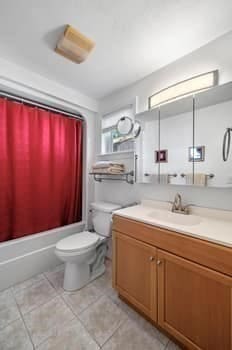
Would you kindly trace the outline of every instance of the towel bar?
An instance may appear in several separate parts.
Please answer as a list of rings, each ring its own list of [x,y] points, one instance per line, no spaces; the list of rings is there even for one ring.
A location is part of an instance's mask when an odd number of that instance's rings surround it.
[[[215,176],[215,175],[211,173],[209,174],[205,174],[205,176],[210,178],[214,178]],[[185,177],[187,175],[183,173],[179,175],[182,177]]]
[[[118,174],[102,173],[98,172],[100,173],[93,172],[89,173],[89,175],[93,175],[95,181],[100,182],[107,180],[120,181],[124,181],[128,183],[129,184],[134,184],[134,172],[132,169],[132,171],[124,173]]]
[[[168,174],[168,177],[177,177],[177,174],[175,173],[171,174]]]
[[[144,173],[145,178],[146,177],[154,175],[159,176],[157,173],[157,175],[155,174]],[[173,174],[167,174],[168,177],[177,177],[177,174],[175,173]],[[159,174],[162,175],[164,174]]]

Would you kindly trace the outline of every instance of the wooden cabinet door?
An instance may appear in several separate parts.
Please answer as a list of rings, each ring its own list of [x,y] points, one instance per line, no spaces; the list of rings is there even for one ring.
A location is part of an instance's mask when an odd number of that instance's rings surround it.
[[[122,296],[123,296],[138,309],[153,320],[157,322],[157,305],[156,266],[156,248],[152,247],[137,240],[117,232],[113,232],[113,282],[114,286]]]
[[[158,324],[181,342],[189,349],[220,350],[232,350],[232,279],[224,275],[168,253],[158,250]]]

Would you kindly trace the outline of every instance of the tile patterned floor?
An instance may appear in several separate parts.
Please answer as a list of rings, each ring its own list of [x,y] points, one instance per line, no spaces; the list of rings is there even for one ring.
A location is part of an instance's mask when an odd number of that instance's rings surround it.
[[[36,276],[22,283],[16,285],[0,293],[0,350],[100,350],[175,350],[179,348],[120,299],[111,286],[111,267],[108,260],[105,274],[77,292],[65,292],[62,287],[64,269],[63,264],[52,270]]]

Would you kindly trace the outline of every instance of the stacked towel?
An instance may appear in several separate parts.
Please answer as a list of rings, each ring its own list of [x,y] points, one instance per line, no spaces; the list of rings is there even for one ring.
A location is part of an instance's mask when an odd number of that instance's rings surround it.
[[[160,174],[159,178],[161,179],[159,180],[161,185],[165,185],[170,183],[170,179],[169,174],[168,174],[162,173],[164,174]]]
[[[187,173],[185,176],[185,181],[186,185],[193,185],[193,174],[191,173]]]
[[[202,173],[195,173],[194,176],[194,184],[198,186],[207,186],[207,179],[208,179],[206,174]]]
[[[99,161],[92,166],[92,172],[94,173],[113,174],[119,174],[124,173],[125,169],[125,168],[124,164],[116,162],[110,161]]]
[[[195,173],[194,176],[194,185],[201,186],[207,186],[207,175],[203,173]],[[185,179],[187,185],[192,185],[193,183],[193,175],[191,172],[190,174],[186,174]]]

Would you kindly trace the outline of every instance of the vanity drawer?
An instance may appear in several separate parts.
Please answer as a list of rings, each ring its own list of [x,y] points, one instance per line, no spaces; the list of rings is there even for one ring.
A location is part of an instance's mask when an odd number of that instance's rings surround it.
[[[201,239],[195,238],[179,233],[160,228],[133,220],[114,215],[113,220],[113,231],[120,232],[141,241],[152,245],[156,247],[205,266],[228,275],[232,277],[232,248],[226,247]]]

